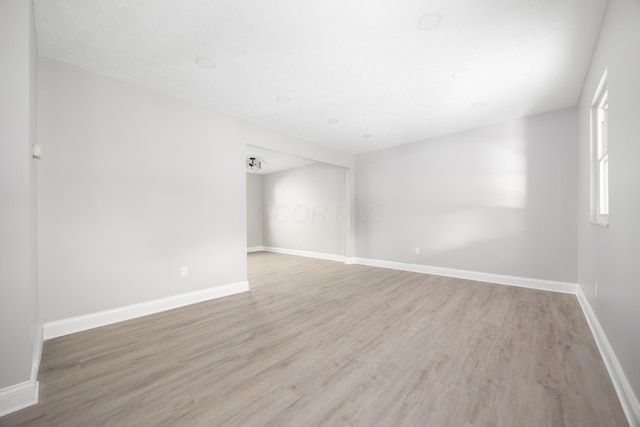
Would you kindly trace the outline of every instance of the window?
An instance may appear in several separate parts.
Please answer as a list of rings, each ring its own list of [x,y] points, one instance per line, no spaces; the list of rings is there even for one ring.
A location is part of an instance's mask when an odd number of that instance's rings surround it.
[[[592,104],[591,113],[591,219],[593,223],[601,225],[608,225],[609,221],[609,180],[608,107],[607,71],[605,71],[598,86]]]

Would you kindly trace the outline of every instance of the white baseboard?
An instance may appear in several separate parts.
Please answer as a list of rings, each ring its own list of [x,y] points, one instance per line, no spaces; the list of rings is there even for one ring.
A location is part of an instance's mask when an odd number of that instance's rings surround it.
[[[581,287],[579,285],[576,292],[578,299],[586,318],[612,381],[628,421],[631,427],[640,427],[640,403],[631,386],[592,308]]]
[[[31,376],[29,381],[17,384],[0,390],[0,417],[25,408],[38,403],[39,389],[38,375],[42,352],[43,342],[43,326],[40,322],[36,331],[33,350]]]
[[[428,274],[472,280],[507,285],[550,291],[565,293],[575,294],[577,289],[577,284],[573,283],[554,281],[496,274],[471,271],[415,264],[379,260],[364,258],[355,258],[355,263],[361,265]]]
[[[44,326],[42,322],[40,322],[36,331],[36,335],[34,344],[32,360],[31,381],[37,383],[39,371],[42,355],[43,346],[44,342],[43,333]]]
[[[44,339],[46,340],[78,332],[127,320],[176,308],[196,303],[249,291],[249,285],[247,281],[215,287],[202,290],[117,308],[88,314],[66,319],[48,322],[44,323]]]
[[[264,251],[264,246],[256,246],[254,247],[248,247],[247,249],[247,253],[256,252]]]
[[[265,246],[262,250],[269,252],[291,255],[313,258],[327,260],[343,262],[345,261],[345,257],[341,255],[338,255],[323,253],[299,250],[280,248]]]
[[[39,385],[38,381],[27,381],[0,390],[0,417],[27,407],[36,404],[38,401]]]

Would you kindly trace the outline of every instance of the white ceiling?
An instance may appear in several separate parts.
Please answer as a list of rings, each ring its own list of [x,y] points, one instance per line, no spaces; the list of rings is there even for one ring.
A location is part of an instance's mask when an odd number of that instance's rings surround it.
[[[186,99],[265,127],[349,153],[359,153],[514,118],[576,105],[606,5],[606,0],[179,0],[34,0],[39,54],[161,92]],[[215,68],[201,68],[195,63],[198,56],[212,59]]]
[[[314,164],[314,161],[309,160],[283,154],[260,148],[247,145],[246,152],[246,158],[254,157],[262,161],[261,170],[251,170],[247,169],[247,172],[252,174],[263,175],[295,168],[308,165]]]

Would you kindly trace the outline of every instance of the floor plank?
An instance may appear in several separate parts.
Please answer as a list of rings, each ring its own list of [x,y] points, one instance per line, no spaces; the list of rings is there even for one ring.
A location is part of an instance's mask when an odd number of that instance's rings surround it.
[[[268,253],[249,254],[250,293],[223,298],[47,341],[44,348],[40,378],[40,404],[1,418],[0,425],[95,426],[169,425],[192,426],[581,426],[627,425],[610,380],[575,296],[478,282]]]

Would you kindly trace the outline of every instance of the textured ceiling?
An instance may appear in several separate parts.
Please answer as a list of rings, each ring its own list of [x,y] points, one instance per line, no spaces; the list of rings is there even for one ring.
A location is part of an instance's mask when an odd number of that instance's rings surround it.
[[[269,0],[34,0],[39,54],[160,92],[179,97],[268,128],[349,153],[358,153],[405,143],[496,122],[576,105],[607,1],[603,0]],[[198,56],[212,59],[215,68],[202,68],[195,63]]]

